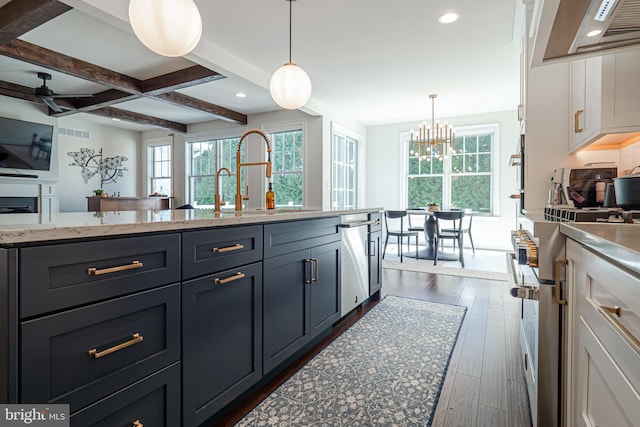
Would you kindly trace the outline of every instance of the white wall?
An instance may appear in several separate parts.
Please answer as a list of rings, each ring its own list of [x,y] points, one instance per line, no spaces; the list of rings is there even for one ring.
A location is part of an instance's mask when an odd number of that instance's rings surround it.
[[[498,155],[498,189],[499,195],[495,209],[496,217],[474,217],[473,236],[476,247],[495,248],[510,248],[509,231],[515,227],[517,202],[507,196],[516,192],[519,187],[516,181],[517,168],[508,166],[510,156],[515,153],[516,146],[520,136],[515,110],[509,111],[460,117],[447,118],[447,121],[455,127],[497,123],[499,127],[499,139],[496,143],[496,151]],[[367,145],[367,203],[371,206],[379,206],[388,209],[405,209],[404,203],[406,191],[406,182],[401,173],[404,160],[402,156],[403,148],[400,142],[400,134],[418,126],[420,123],[410,122],[368,128],[366,133]]]
[[[82,175],[82,167],[70,165],[75,161],[67,153],[76,152],[83,148],[93,149],[97,155],[102,147],[102,159],[117,156],[123,156],[128,159],[122,164],[127,170],[122,171],[122,176],[116,176],[116,183],[106,183],[102,187],[108,194],[133,197],[147,195],[139,190],[139,179],[138,175],[140,154],[140,132],[126,130],[65,117],[58,120],[59,127],[88,131],[91,139],[87,139],[66,135],[58,135],[59,147],[59,179],[56,190],[60,205],[60,212],[75,212],[87,210],[87,204],[86,197],[92,195],[93,190],[101,187],[100,173],[96,173],[85,182]],[[96,171],[96,167],[89,167],[88,171]],[[95,166],[92,161],[89,166]]]

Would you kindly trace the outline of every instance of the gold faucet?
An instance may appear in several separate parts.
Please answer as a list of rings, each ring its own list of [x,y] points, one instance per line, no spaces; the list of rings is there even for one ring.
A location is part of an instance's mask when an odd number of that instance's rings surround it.
[[[219,193],[219,178],[220,174],[223,170],[227,172],[227,176],[231,176],[232,175],[229,169],[224,167],[218,170],[215,177],[215,207],[214,212],[220,212],[221,210],[221,206],[223,206],[227,203],[223,200],[221,200],[221,197]]]
[[[272,151],[270,141],[266,133],[258,129],[250,129],[242,135],[238,144],[236,156],[236,186],[237,188],[235,198],[235,211],[242,211],[242,201],[248,199],[248,185],[247,188],[247,194],[243,196],[241,189],[241,167],[252,166],[266,165],[266,177],[270,179],[272,170],[271,157],[271,153]],[[263,162],[241,163],[241,147],[244,140],[249,134],[258,134],[263,138],[267,146],[267,153],[268,157],[267,162]]]

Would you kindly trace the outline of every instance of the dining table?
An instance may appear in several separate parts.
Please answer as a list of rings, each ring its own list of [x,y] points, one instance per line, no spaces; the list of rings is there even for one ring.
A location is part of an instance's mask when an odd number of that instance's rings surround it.
[[[436,228],[436,220],[432,210],[426,209],[408,209],[406,214],[415,216],[420,215],[425,216],[424,223],[424,234],[426,243],[426,247],[422,248],[417,251],[417,259],[423,259],[434,260],[436,252],[435,242]],[[457,261],[459,257],[458,253],[438,251],[438,260],[447,261]],[[402,254],[405,256],[413,258],[416,258],[416,252],[410,251]]]

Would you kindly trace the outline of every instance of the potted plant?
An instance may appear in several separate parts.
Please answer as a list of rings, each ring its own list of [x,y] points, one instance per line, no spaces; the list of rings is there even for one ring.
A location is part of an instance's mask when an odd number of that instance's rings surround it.
[[[106,195],[106,194],[103,189],[95,189],[93,191],[96,197],[105,197]]]
[[[439,210],[439,206],[438,202],[432,202],[428,203],[428,210],[431,211],[435,211]]]

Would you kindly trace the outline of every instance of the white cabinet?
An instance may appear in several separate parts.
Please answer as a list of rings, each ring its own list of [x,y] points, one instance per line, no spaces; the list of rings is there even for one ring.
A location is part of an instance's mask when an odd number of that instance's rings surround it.
[[[573,152],[589,144],[605,134],[636,132],[640,132],[640,85],[636,84],[640,67],[640,50],[631,50],[612,54],[571,61],[571,126],[569,150]]]
[[[607,426],[640,426],[640,347],[637,339],[640,335],[640,278],[626,272],[569,239],[567,243],[567,253],[574,266],[569,271],[569,306],[574,305],[570,312],[569,331],[569,365],[564,380],[568,392],[565,425],[584,427]]]

